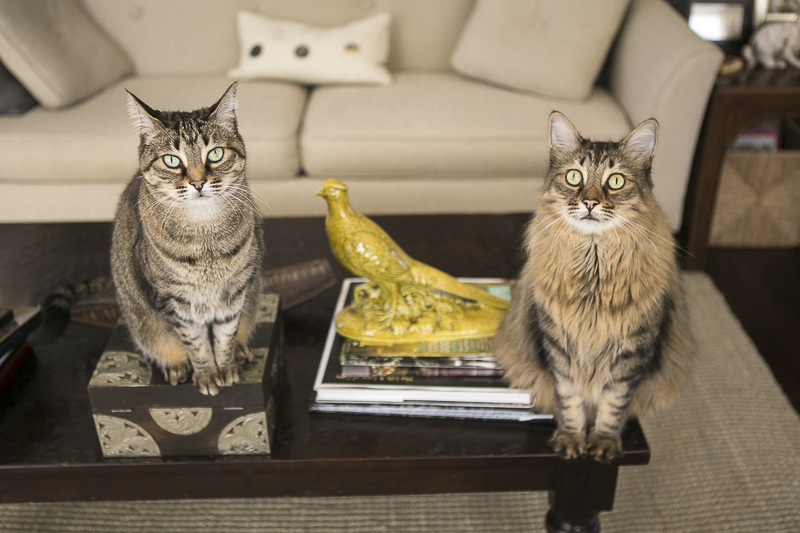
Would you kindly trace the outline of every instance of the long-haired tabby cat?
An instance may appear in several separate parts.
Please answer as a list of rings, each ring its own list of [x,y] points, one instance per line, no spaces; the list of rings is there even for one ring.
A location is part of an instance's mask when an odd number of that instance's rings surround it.
[[[143,354],[162,368],[166,379],[173,384],[185,381],[190,374],[200,392],[211,395],[241,379],[238,365],[251,357],[246,344],[255,324],[261,280],[261,263],[263,252],[261,217],[253,204],[245,174],[245,147],[237,127],[235,82],[215,105],[190,112],[155,111],[129,92],[128,110],[140,139],[139,154],[140,170],[123,193],[118,206],[111,250],[111,266],[118,302],[133,339]]]
[[[539,408],[556,415],[557,429],[551,442],[557,452],[568,459],[587,453],[601,461],[610,460],[620,452],[620,433],[629,417],[666,403],[687,375],[695,352],[688,327],[673,237],[652,192],[651,166],[657,142],[658,122],[647,119],[620,142],[593,142],[582,138],[564,115],[554,111],[549,118],[550,169],[539,195],[539,208],[527,229],[526,247],[528,258],[515,287],[512,303],[495,336],[496,355],[513,387],[532,390]]]

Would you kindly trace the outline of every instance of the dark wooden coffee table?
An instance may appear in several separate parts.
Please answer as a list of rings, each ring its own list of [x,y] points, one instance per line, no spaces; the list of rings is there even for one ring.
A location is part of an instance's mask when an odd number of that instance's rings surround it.
[[[334,289],[286,313],[286,383],[281,399],[272,456],[158,459],[105,459],[100,452],[85,386],[111,330],[72,323],[63,337],[53,345],[37,347],[0,396],[0,502],[361,495],[543,490],[550,491],[549,531],[595,531],[600,511],[612,510],[619,466],[648,464],[650,452],[638,421],[630,423],[623,436],[624,455],[611,466],[588,460],[563,461],[553,454],[547,443],[554,425],[319,414],[308,414],[307,405],[337,293]],[[37,301],[58,284],[107,273],[111,224],[0,225],[0,305],[22,305]],[[514,277],[525,259],[520,250],[522,230],[528,215],[374,217],[410,255],[458,276]],[[339,279],[349,275],[331,257],[320,218],[266,220],[267,266],[271,268],[328,257]]]

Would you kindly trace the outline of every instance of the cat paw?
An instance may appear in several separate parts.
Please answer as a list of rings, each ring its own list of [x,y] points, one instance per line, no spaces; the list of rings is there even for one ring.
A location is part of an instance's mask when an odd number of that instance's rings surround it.
[[[221,381],[219,370],[215,368],[212,370],[201,372],[196,371],[193,375],[193,382],[197,389],[203,394],[211,396],[217,395],[220,391],[220,387],[225,385],[218,385]]]
[[[221,387],[227,387],[240,382],[241,378],[240,370],[238,364],[234,364],[232,365],[224,366],[219,369],[217,384]]]
[[[246,363],[252,361],[254,356],[251,350],[245,345],[237,344],[234,353],[235,362],[241,365]]]
[[[191,372],[191,364],[188,362],[168,366],[163,369],[164,379],[172,385],[177,385],[186,382]]]
[[[615,437],[591,433],[588,439],[588,454],[600,462],[609,462],[619,455],[621,448],[621,443],[619,437]]]
[[[564,459],[574,459],[586,452],[586,440],[584,436],[579,434],[564,432],[557,430],[550,441],[555,451]]]

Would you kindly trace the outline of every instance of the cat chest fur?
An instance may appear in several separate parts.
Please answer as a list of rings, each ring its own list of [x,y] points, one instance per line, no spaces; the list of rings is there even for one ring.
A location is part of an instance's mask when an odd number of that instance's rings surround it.
[[[570,357],[575,371],[587,365],[593,368],[591,375],[595,377],[608,371],[619,354],[635,350],[642,341],[642,332],[656,329],[662,315],[663,302],[667,289],[668,274],[657,267],[643,268],[639,258],[599,239],[591,239],[561,247],[549,254],[537,254],[529,264],[531,279],[538,280],[533,285],[533,302],[546,319],[542,322],[548,333]]]
[[[227,243],[220,245],[221,238],[211,239],[207,236],[196,239],[186,239],[179,243],[155,238],[151,249],[157,251],[153,278],[158,278],[163,282],[158,284],[163,296],[174,299],[176,310],[180,314],[196,323],[207,323],[229,316],[242,308],[245,293],[244,289],[251,280],[258,263],[259,250],[255,245],[255,234],[251,231],[232,238],[228,236]],[[209,240],[218,242],[215,250],[208,249]]]

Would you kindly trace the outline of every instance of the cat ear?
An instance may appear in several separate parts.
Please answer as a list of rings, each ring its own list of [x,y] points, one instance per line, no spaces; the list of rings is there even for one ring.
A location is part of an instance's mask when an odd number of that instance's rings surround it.
[[[549,136],[551,152],[551,157],[557,154],[573,151],[580,147],[582,140],[578,132],[566,117],[561,112],[554,111],[550,114],[549,129]]]
[[[134,128],[141,138],[147,139],[152,137],[164,129],[163,124],[153,116],[158,113],[133,94],[126,90],[128,94],[128,99],[127,108]]]
[[[222,97],[212,108],[213,110],[209,116],[209,120],[213,120],[221,123],[236,131],[236,110],[238,106],[236,96],[238,81],[231,84]]]
[[[650,165],[656,148],[658,132],[658,122],[654,119],[647,119],[638,126],[627,136],[623,142],[623,147],[626,153],[636,161]]]

